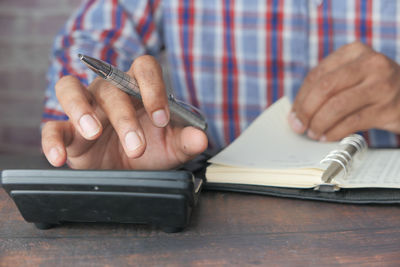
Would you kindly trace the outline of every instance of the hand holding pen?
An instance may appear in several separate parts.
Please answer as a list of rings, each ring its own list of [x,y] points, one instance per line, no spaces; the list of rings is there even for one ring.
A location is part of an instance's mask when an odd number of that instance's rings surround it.
[[[135,60],[127,74],[131,79],[135,78],[139,89],[140,98],[130,96],[107,81],[100,78],[96,79],[86,88],[74,76],[66,76],[60,79],[56,86],[57,97],[69,120],[62,122],[47,122],[42,131],[42,145],[44,153],[52,165],[60,166],[67,162],[72,168],[89,169],[166,169],[173,168],[189,160],[205,150],[207,146],[207,138],[201,127],[193,124],[191,119],[175,107],[171,109],[171,99],[167,97],[160,67],[155,59],[150,56],[141,56]],[[186,125],[193,125],[197,127],[182,127],[169,123],[171,117],[188,122]]]

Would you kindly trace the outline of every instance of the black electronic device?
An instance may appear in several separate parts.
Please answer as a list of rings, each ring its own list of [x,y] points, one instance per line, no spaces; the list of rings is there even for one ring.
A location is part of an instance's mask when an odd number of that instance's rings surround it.
[[[135,171],[93,170],[64,170],[46,169],[40,170],[17,169],[13,170],[2,170],[1,185],[14,201],[25,220],[34,223],[39,229],[46,229],[63,222],[107,222],[145,224],[153,225],[167,232],[178,232],[188,225],[192,210],[196,205],[203,180],[195,178],[191,172],[181,170],[173,171]]]

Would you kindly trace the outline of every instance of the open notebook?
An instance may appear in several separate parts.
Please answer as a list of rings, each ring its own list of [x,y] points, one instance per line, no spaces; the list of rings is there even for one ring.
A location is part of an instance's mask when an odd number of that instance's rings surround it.
[[[326,192],[336,192],[336,194],[328,196],[328,198],[339,196],[339,201],[348,202],[339,195],[350,194],[345,189],[366,189],[361,191],[368,196],[366,201],[359,200],[363,203],[375,202],[375,193],[390,192],[390,199],[398,203],[400,188],[400,149],[368,149],[361,144],[353,155],[340,154],[340,151],[349,146],[348,142],[344,144],[339,142],[325,143],[314,141],[293,132],[289,127],[287,119],[291,106],[288,98],[282,98],[264,112],[231,144],[208,161],[212,163],[207,167],[206,176],[208,187],[229,190],[264,193],[269,192],[279,196],[282,188],[287,196],[302,197],[297,194],[306,195],[310,198],[332,194]],[[327,182],[322,180],[322,176],[328,167],[336,164],[343,169]],[[343,163],[337,164],[339,159]],[[351,143],[353,137],[349,137]],[[355,190],[352,194],[361,190]],[[359,199],[359,195],[354,198]]]

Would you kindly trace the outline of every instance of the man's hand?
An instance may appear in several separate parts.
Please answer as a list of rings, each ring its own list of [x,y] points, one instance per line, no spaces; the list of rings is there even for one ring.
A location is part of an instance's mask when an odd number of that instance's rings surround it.
[[[309,72],[294,102],[292,110],[289,116],[289,122],[294,131],[301,134],[307,131],[307,135],[312,139],[324,141],[331,141],[338,140],[354,132],[374,128],[386,130],[396,133],[400,133],[400,66],[396,63],[382,54],[376,52],[369,47],[359,42],[355,42],[342,47],[322,61],[319,65]]]
[[[167,169],[175,167],[191,159],[206,149],[207,145],[207,137],[203,131],[190,127],[174,127],[168,124],[170,117],[167,99],[160,66],[152,56],[143,56],[136,59],[127,73],[137,80],[143,100],[143,104],[128,95],[108,82],[98,78],[86,89],[76,78],[70,76],[63,77],[56,85],[57,98],[70,120],[62,122],[49,122],[44,125],[42,132],[42,147],[45,154],[50,163],[55,166],[60,166],[67,162],[70,167],[81,169]]]

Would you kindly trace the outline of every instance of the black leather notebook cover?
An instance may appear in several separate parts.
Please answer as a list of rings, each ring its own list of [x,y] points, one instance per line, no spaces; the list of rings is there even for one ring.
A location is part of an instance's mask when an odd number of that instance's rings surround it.
[[[363,204],[393,204],[400,203],[400,189],[369,188],[343,189],[333,192],[322,192],[317,190],[311,189],[284,188],[280,187],[257,186],[253,185],[231,184],[206,183],[204,189],[211,190],[216,190],[238,192],[264,195],[282,197],[332,202],[342,203]]]

